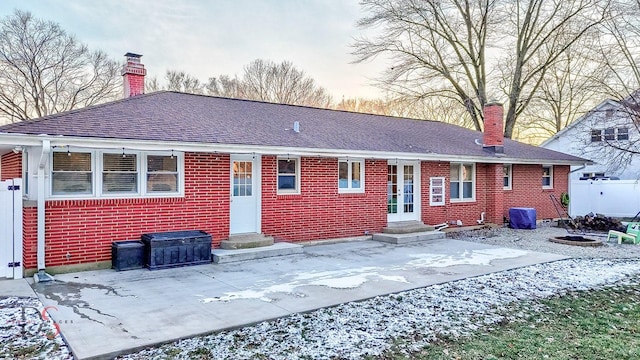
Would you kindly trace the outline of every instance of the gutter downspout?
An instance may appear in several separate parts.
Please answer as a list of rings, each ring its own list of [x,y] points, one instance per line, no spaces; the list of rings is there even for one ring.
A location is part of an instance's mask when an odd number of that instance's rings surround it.
[[[45,272],[45,190],[45,171],[51,150],[50,141],[48,140],[42,140],[42,151],[38,165],[37,176],[37,258],[37,263],[38,271],[34,276],[34,280],[37,282],[53,281],[53,277]]]

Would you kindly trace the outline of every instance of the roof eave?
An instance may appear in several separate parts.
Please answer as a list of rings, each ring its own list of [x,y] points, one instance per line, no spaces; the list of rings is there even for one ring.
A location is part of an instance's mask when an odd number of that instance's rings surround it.
[[[580,160],[525,159],[506,156],[475,156],[432,153],[420,153],[334,149],[312,148],[239,144],[224,144],[142,140],[95,138],[59,136],[53,136],[44,134],[38,135],[7,133],[0,133],[0,146],[38,146],[42,144],[42,140],[49,140],[52,147],[72,147],[94,149],[122,149],[144,151],[164,151],[169,150],[188,152],[221,153],[237,153],[302,156],[337,157],[359,157],[369,159],[387,159],[456,162],[527,164],[569,165],[584,165],[593,163]]]

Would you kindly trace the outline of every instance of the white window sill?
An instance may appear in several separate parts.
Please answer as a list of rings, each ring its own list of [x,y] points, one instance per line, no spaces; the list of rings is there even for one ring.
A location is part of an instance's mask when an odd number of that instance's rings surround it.
[[[365,193],[365,190],[363,189],[349,189],[339,188],[338,191],[339,194],[360,194]]]
[[[450,202],[453,203],[471,203],[476,202],[476,199],[474,198],[470,199],[450,199]]]

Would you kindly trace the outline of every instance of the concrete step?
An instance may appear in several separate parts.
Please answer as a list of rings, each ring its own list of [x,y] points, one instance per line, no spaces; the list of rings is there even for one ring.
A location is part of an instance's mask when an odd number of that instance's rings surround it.
[[[439,231],[422,231],[424,232],[419,232],[403,234],[377,233],[373,235],[372,239],[377,241],[395,244],[404,244],[422,241],[438,239],[446,238],[446,233]]]
[[[259,259],[279,256],[283,256],[296,254],[300,254],[304,252],[303,245],[281,242],[267,246],[252,248],[239,249],[235,250],[217,249],[212,250],[213,260],[214,263],[226,263],[242,261]]]
[[[383,228],[383,233],[392,234],[407,234],[419,232],[426,232],[435,230],[433,226],[426,225],[421,221],[403,221],[399,222],[392,222],[387,224],[387,227]]]
[[[264,234],[254,233],[247,233],[243,234],[236,234],[230,235],[228,240],[223,240],[220,246],[222,249],[229,250],[245,249],[262,247],[266,246],[270,246],[274,244],[274,241],[272,237],[265,236]]]

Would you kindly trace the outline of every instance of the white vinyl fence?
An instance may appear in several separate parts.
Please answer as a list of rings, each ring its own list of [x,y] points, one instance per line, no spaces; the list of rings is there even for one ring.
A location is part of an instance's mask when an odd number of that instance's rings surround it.
[[[571,181],[569,194],[570,198],[569,213],[572,217],[577,216],[583,216],[589,213],[597,213],[613,217],[634,217],[640,210],[640,181],[632,180],[580,180],[578,181]]]

